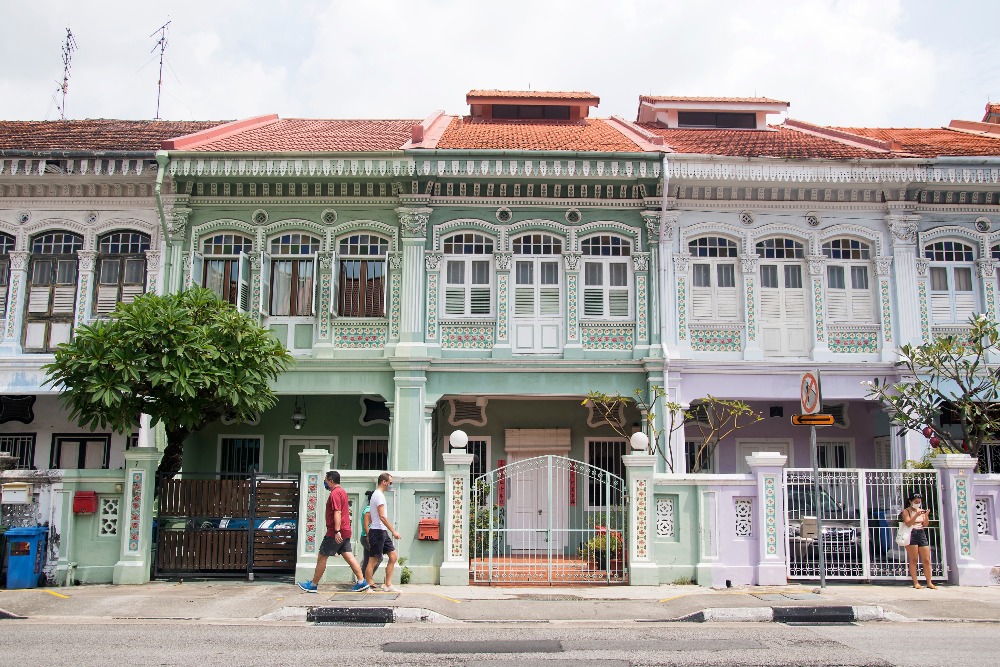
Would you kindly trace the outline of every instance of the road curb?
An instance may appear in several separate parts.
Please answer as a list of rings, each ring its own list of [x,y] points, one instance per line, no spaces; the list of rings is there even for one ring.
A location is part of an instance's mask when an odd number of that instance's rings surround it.
[[[810,623],[832,623],[861,622],[881,620],[899,620],[886,613],[882,607],[876,606],[796,606],[792,607],[756,607],[710,608],[671,620],[681,622],[749,622]]]
[[[456,621],[429,609],[404,607],[344,607],[310,607],[306,613],[306,621],[312,623],[404,623],[427,622],[436,623]]]

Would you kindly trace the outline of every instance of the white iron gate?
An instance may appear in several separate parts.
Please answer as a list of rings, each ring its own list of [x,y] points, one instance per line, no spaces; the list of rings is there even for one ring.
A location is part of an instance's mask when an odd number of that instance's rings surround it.
[[[896,545],[895,536],[899,514],[909,493],[920,492],[924,508],[930,509],[928,533],[931,551],[933,578],[944,578],[944,543],[941,537],[941,497],[936,470],[820,469],[819,476],[826,577],[844,579],[910,579],[905,548]],[[815,536],[803,530],[803,517],[816,517],[812,469],[785,469],[786,542],[788,558],[788,577],[795,579],[819,579],[819,545]]]
[[[472,487],[470,526],[470,568],[472,581],[479,583],[623,583],[627,581],[627,497],[625,480],[597,466],[557,456],[549,455],[514,462],[489,472],[475,480]]]

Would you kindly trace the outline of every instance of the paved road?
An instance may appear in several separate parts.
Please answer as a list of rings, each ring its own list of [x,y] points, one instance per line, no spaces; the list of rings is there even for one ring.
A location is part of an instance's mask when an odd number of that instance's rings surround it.
[[[985,623],[872,623],[850,626],[789,626],[778,624],[686,624],[590,622],[540,623],[391,624],[384,627],[311,626],[301,623],[154,621],[109,621],[105,619],[56,618],[0,621],[0,641],[4,665],[80,666],[160,665],[164,666],[249,665],[390,665],[477,666],[511,664],[521,667],[634,667],[652,665],[770,665],[964,667],[995,666],[994,649],[1000,639],[1000,625]]]

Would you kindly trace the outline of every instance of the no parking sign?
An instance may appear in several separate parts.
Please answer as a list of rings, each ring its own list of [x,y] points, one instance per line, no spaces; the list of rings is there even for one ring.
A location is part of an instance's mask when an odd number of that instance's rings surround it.
[[[820,374],[818,370],[813,370],[802,374],[800,382],[800,392],[801,414],[818,414],[821,410],[822,404],[820,384]]]

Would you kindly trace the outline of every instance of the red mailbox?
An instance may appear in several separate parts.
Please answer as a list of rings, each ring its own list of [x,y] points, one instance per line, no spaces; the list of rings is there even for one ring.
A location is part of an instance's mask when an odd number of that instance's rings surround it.
[[[420,519],[418,523],[418,540],[440,540],[440,525],[438,519]]]
[[[73,506],[73,512],[76,514],[89,514],[96,513],[97,509],[97,495],[96,491],[78,491],[74,493]]]

